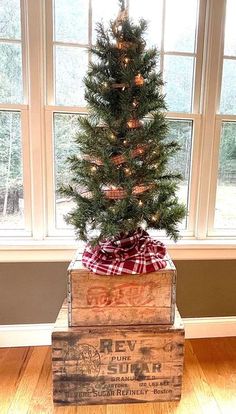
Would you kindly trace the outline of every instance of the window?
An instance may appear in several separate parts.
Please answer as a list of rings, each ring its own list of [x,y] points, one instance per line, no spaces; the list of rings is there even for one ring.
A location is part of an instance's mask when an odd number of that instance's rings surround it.
[[[0,229],[23,229],[25,225],[24,214],[23,162],[21,132],[21,105],[24,99],[23,94],[22,55],[22,38],[21,17],[20,0],[2,0],[0,6]]]
[[[217,127],[215,133],[215,144],[216,148],[215,165],[213,165],[212,184],[212,211],[210,211],[209,235],[225,235],[232,236],[236,234],[236,214],[235,210],[236,200],[236,108],[236,34],[234,16],[236,12],[236,3],[232,0],[227,0],[225,11],[225,22],[224,31],[225,35],[221,47],[220,55],[222,67],[221,83],[219,111],[217,118]]]
[[[73,243],[73,230],[64,222],[64,215],[72,208],[72,201],[61,197],[58,190],[61,184],[69,179],[71,174],[65,160],[75,149],[73,138],[78,128],[77,117],[87,113],[84,97],[83,78],[86,72],[90,57],[89,48],[96,40],[96,21],[103,19],[104,23],[117,16],[118,0],[102,0],[88,0],[1,0],[0,5],[0,208],[0,233],[5,237],[21,236],[29,245],[37,243],[42,245],[63,242]],[[181,225],[181,233],[185,240],[192,241],[236,240],[236,215],[234,209],[236,202],[236,34],[234,18],[236,11],[235,0],[224,0],[217,2],[210,0],[146,0],[145,4],[140,0],[128,0],[129,15],[135,20],[143,17],[150,22],[146,40],[148,46],[157,46],[160,53],[158,65],[163,74],[169,122],[169,139],[176,138],[181,145],[181,150],[170,162],[171,167],[183,174],[183,180],[179,189],[179,197],[188,207],[188,216]]]

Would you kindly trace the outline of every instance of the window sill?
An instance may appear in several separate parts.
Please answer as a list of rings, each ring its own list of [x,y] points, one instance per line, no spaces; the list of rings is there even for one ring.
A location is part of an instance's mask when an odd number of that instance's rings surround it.
[[[0,243],[0,262],[67,262],[71,261],[74,256],[77,249],[82,253],[84,244],[81,242],[77,242],[70,238],[49,238],[44,241],[33,241],[30,239],[5,240]],[[183,239],[175,243],[166,240],[168,251],[173,260],[223,260],[236,259],[236,239],[226,240],[221,239],[207,240]]]

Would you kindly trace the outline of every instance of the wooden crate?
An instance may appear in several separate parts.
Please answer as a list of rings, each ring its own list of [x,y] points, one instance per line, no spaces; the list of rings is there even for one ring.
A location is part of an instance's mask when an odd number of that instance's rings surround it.
[[[58,405],[79,405],[125,403],[163,401],[179,400],[181,395],[182,375],[183,371],[184,329],[180,316],[176,310],[174,326],[166,325],[159,326],[153,325],[88,327],[68,327],[68,312],[66,304],[60,312],[52,337],[53,396],[54,403]]]
[[[174,264],[168,256],[166,268],[152,273],[137,275],[116,275],[118,276],[97,275],[91,272],[83,266],[80,260],[74,260],[70,265],[68,269],[68,290],[69,326],[129,325],[144,324],[173,324],[176,299],[176,270]]]

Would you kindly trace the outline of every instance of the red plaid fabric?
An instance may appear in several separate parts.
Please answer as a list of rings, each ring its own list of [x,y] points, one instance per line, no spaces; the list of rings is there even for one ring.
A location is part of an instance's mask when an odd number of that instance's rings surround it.
[[[109,275],[132,274],[150,273],[166,267],[166,262],[164,258],[166,254],[166,248],[164,244],[151,238],[146,231],[139,229],[137,231],[128,237],[118,240],[107,240],[101,243],[93,249],[88,243],[83,254],[82,261],[83,265],[96,274]]]

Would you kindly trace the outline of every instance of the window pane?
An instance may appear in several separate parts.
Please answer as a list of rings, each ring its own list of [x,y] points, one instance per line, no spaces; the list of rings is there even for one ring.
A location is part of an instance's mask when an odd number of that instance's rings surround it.
[[[192,121],[184,121],[169,121],[169,129],[170,127],[169,135],[169,139],[177,141],[180,144],[181,148],[174,156],[170,161],[169,164],[171,171],[182,174],[183,180],[180,184],[178,194],[179,200],[188,206],[189,183],[191,166],[191,159],[192,137]],[[181,229],[186,228],[187,224],[187,218],[185,218],[181,225]]]
[[[22,165],[21,136],[20,113],[14,112],[1,111],[0,114],[0,228],[9,229],[24,228],[24,220],[23,213],[24,209],[23,190]]]
[[[166,0],[166,10],[165,33],[165,51],[192,52],[194,52],[195,48],[196,21],[197,13],[197,0]]]
[[[236,98],[235,100],[236,94],[236,61],[234,60],[229,60],[225,59],[224,61],[223,68],[223,75],[222,82],[221,99],[220,112],[226,114],[236,114]]]
[[[236,56],[236,30],[235,26],[236,6],[236,1],[234,0],[227,0],[226,18],[225,33],[224,54],[227,55]]]
[[[78,47],[55,46],[56,62],[56,69],[55,67],[56,75],[55,77],[56,81],[56,104],[63,105],[74,105],[83,106],[85,105],[83,79],[85,75],[87,70],[88,58],[88,54],[87,50],[82,49]]]
[[[164,58],[164,81],[166,82],[165,86],[166,100],[169,111],[176,112],[191,112],[192,100],[193,79],[194,63],[195,59],[191,57],[175,56],[166,55]]]
[[[22,84],[22,72],[21,49],[21,45],[17,44],[0,43],[0,102],[9,103],[21,103],[23,99]]]
[[[99,22],[103,21],[106,26],[108,24],[110,20],[114,20],[117,17],[119,9],[118,2],[117,0],[103,0],[101,4],[101,0],[92,0],[92,14],[93,28],[92,26],[93,38],[92,40],[94,44],[96,39],[96,34],[95,30],[96,26],[96,23]]]
[[[20,18],[20,0],[1,0],[0,3],[0,38],[20,39],[21,35]]]
[[[218,180],[216,199],[215,216],[215,228],[236,228],[236,157],[236,122],[223,122],[219,157]]]
[[[54,141],[55,163],[55,174],[56,208],[56,228],[63,228],[67,227],[67,226],[63,218],[64,215],[71,210],[73,206],[73,202],[65,198],[60,194],[59,194],[58,190],[62,184],[68,184],[72,178],[69,165],[66,161],[69,156],[75,153],[75,147],[74,138],[75,134],[78,129],[78,120],[77,122],[78,115],[74,114],[65,114],[56,113],[54,116]]]
[[[148,23],[147,38],[146,38],[148,45],[156,45],[160,50],[161,42],[162,18],[163,0],[146,0],[144,5],[143,0],[131,0],[129,9],[130,13],[130,16],[136,23],[140,18],[144,18]]]
[[[82,44],[88,43],[88,14],[89,0],[54,0],[55,9],[54,10],[55,15],[54,34],[54,40],[63,42],[84,43]]]

